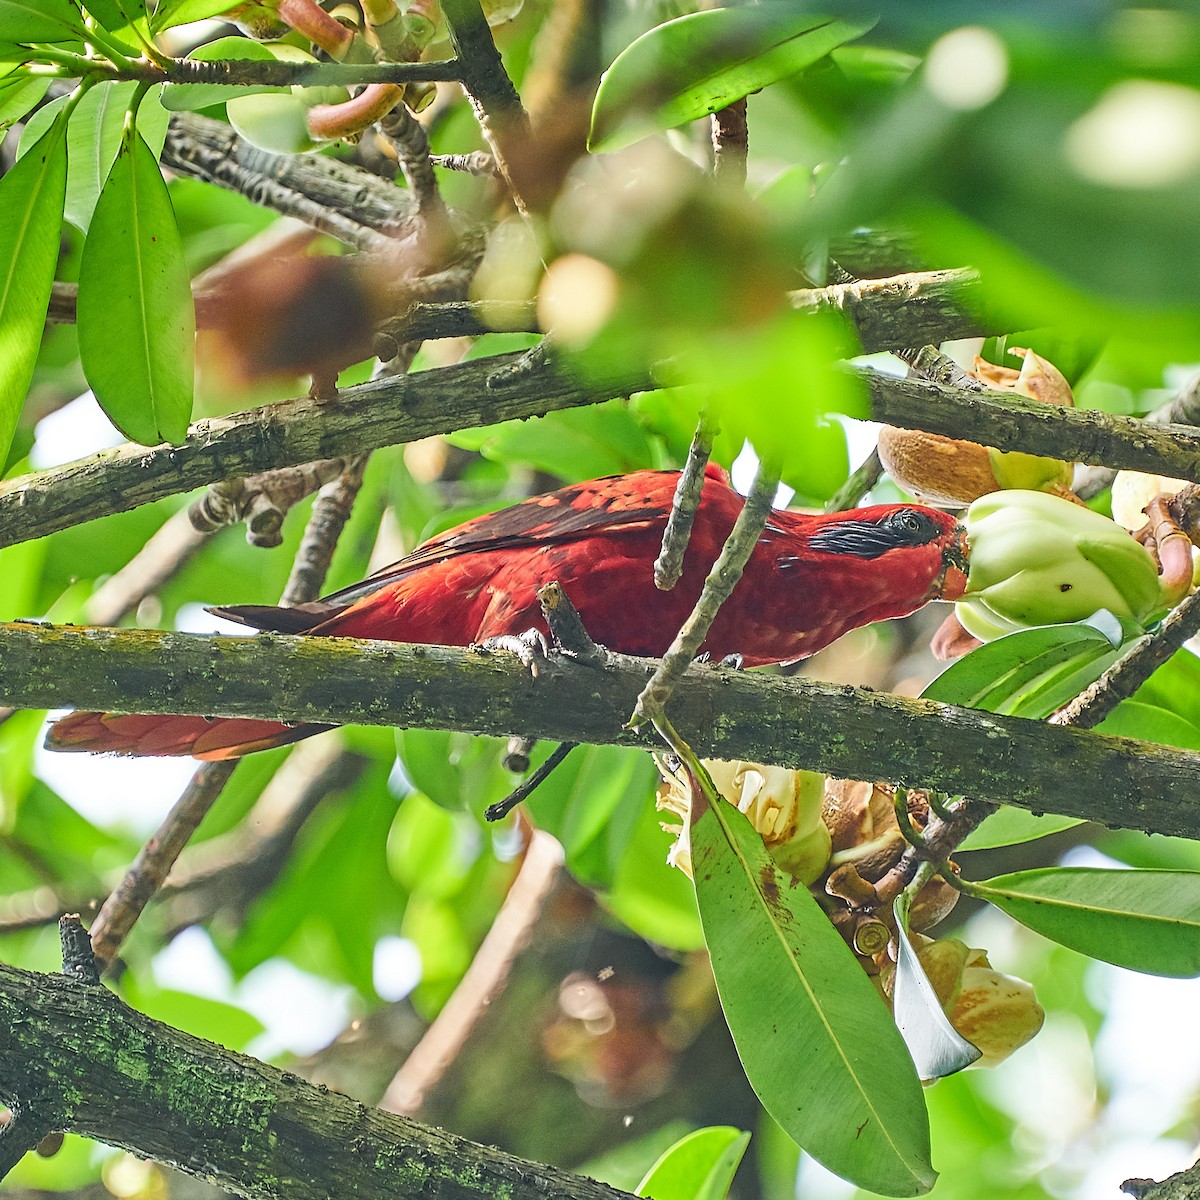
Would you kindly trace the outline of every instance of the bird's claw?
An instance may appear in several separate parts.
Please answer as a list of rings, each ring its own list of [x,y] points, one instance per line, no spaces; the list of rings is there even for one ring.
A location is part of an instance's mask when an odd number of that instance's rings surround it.
[[[533,679],[538,679],[540,666],[549,660],[550,648],[544,635],[537,628],[531,628],[520,634],[506,634],[489,637],[472,648],[485,652],[501,651],[515,654],[528,671]]]
[[[738,653],[726,655],[715,665],[736,670],[743,670],[744,656]],[[699,664],[706,664],[711,662],[711,653],[706,651],[696,656],[694,661]]]

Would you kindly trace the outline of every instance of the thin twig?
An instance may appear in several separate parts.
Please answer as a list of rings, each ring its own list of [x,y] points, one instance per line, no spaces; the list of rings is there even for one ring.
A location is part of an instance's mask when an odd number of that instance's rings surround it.
[[[91,939],[96,962],[101,971],[108,970],[115,963],[121,947],[150,900],[162,885],[174,863],[220,794],[236,766],[236,760],[203,763],[192,776],[179,798],[157,830],[143,846],[118,886],[110,893],[92,926]]]
[[[343,473],[320,489],[314,502],[306,529],[296,553],[284,593],[283,605],[288,606],[314,599],[320,592],[329,569],[334,551],[362,485],[369,455],[364,453],[347,460]]]
[[[458,154],[431,155],[430,160],[433,165],[444,169],[468,173],[473,175],[494,177],[498,172],[493,156],[481,150],[468,153]]]
[[[221,793],[237,765],[237,759],[202,763],[155,834],[146,842],[119,885],[106,900],[91,930],[93,949],[101,971],[114,964],[121,946],[151,899],[162,886],[177,859]],[[295,566],[280,603],[287,608],[314,599],[320,590],[332,551],[361,483],[361,471],[345,476],[342,486],[317,499]],[[333,539],[327,547],[324,539]]]
[[[528,942],[561,869],[564,851],[557,841],[541,831],[533,831],[521,867],[497,915],[461,981],[386,1090],[378,1108],[386,1112],[409,1114],[417,1112],[430,1089],[435,1086],[459,1053],[473,1029],[503,989],[514,960]]]
[[[399,232],[409,227],[415,206],[402,190],[350,168],[311,167],[309,156],[279,155],[250,146],[227,126],[191,113],[174,115],[162,155],[163,164],[173,170],[240,193],[256,203],[298,220],[360,251],[387,250],[395,245],[392,237],[378,227],[388,221]],[[362,202],[386,187],[395,195],[374,227],[357,217],[349,202],[336,206],[326,201],[327,195],[341,199],[357,195]]]
[[[883,473],[883,467],[876,448],[869,455],[837,492],[825,505],[825,511],[829,513],[840,512],[856,507],[861,499],[877,484]]]
[[[425,129],[413,116],[407,106],[402,103],[379,121],[379,128],[396,151],[402,171],[416,202],[418,211],[434,243],[448,245],[452,236],[448,212],[430,159],[429,142]]]
[[[386,335],[394,343],[456,337],[475,337],[496,331],[540,332],[535,305],[522,301],[464,301],[416,302],[402,315],[382,321],[375,332],[377,337]]]
[[[503,799],[487,807],[484,814],[487,821],[492,822],[502,819],[536,790],[561,764],[578,743],[565,742],[560,744],[534,772]]]
[[[1170,613],[1156,633],[1140,638],[1129,650],[1078,696],[1050,717],[1050,723],[1093,728],[1107,717],[1122,700],[1129,698],[1192,637],[1200,631],[1200,591],[1187,598]]]
[[[780,468],[766,460],[761,460],[751,490],[730,534],[707,578],[697,603],[636,702],[633,719],[638,722],[652,719],[663,712],[673,690],[699,652],[719,609],[740,579],[770,515],[780,479]]]
[[[893,352],[911,367],[914,372],[933,383],[971,392],[983,392],[987,390],[984,384],[964,370],[948,356],[931,344],[918,348],[897,348]]]
[[[493,160],[519,209],[527,211],[520,181],[514,178],[515,159],[523,147],[527,148],[532,140],[529,119],[518,94],[504,67],[479,0],[442,0],[442,10],[462,76],[462,83],[492,152]]]
[[[1086,729],[1094,728],[1124,699],[1128,698],[1191,637],[1200,631],[1200,592],[1175,608],[1156,634],[1145,636],[1077,697],[1050,717],[1048,723]],[[944,862],[965,837],[996,809],[997,805],[964,798],[951,805],[947,817],[931,817],[918,846],[910,845],[899,863],[880,880],[876,889],[882,903],[890,902],[911,880],[918,864],[923,861]]]
[[[596,643],[588,633],[577,610],[560,584],[555,580],[538,589],[537,594],[542,613],[547,622],[555,648],[579,662],[591,665],[603,665],[607,660],[607,651]]]
[[[702,414],[690,444],[687,458],[676,488],[669,517],[663,536],[661,550],[654,564],[654,581],[657,588],[666,591],[671,590],[678,582],[682,574],[683,562],[689,542],[695,515],[699,505],[717,426],[707,414]]]
[[[62,973],[78,981],[90,984],[99,984],[100,979],[90,940],[78,914],[64,914],[59,920],[59,929],[62,954]]]
[[[732,185],[744,187],[746,179],[748,146],[747,102],[744,97],[712,114],[712,138],[714,157],[714,175]]]
[[[136,610],[143,600],[165,584],[208,542],[208,535],[195,529],[186,510],[181,509],[167,519],[128,563],[113,574],[88,598],[83,607],[83,618],[86,623],[100,625],[114,625]]]

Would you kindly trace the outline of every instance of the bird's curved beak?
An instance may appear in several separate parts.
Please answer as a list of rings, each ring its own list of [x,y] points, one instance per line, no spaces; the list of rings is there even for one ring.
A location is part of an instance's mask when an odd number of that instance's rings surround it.
[[[941,587],[939,593],[941,599],[949,601],[956,600],[964,594],[967,586],[967,577],[969,570],[969,545],[966,528],[963,524],[957,522],[943,553],[944,568]]]

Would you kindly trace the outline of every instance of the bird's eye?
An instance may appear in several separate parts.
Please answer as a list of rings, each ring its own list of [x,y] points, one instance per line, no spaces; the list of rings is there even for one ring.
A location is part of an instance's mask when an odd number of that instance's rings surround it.
[[[899,514],[899,522],[906,531],[915,533],[921,531],[921,522],[919,518],[916,514],[909,511],[904,511]]]

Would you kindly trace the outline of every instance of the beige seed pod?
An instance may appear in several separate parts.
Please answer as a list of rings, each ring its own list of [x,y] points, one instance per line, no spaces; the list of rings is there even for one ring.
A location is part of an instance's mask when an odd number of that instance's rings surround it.
[[[956,440],[920,431],[885,427],[880,431],[878,449],[881,461],[894,482],[920,500],[947,507],[960,507],[992,491],[1016,488],[1043,490],[1062,495],[1070,489],[1072,464],[1017,452],[1003,452],[971,442]],[[1012,348],[1009,353],[1024,356],[1020,370],[976,359],[973,375],[993,390],[1010,391],[1039,402],[1072,407],[1073,397],[1066,379],[1051,362],[1025,348]]]

